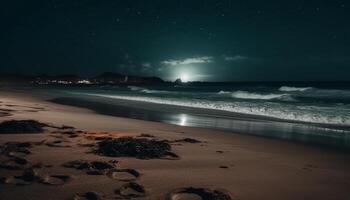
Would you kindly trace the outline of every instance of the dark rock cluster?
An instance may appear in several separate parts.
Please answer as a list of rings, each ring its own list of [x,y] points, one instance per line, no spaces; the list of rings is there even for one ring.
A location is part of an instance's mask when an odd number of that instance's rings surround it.
[[[33,120],[8,120],[10,121],[5,121],[1,123],[0,124],[0,134],[7,134],[26,133],[40,133],[44,132],[44,129],[43,128],[47,126],[46,124]]]
[[[160,141],[152,139],[125,137],[114,139],[107,139],[97,143],[97,148],[94,152],[100,155],[114,157],[135,157],[141,159],[149,159],[169,157],[178,157],[173,153],[171,151],[171,145],[166,141]]]

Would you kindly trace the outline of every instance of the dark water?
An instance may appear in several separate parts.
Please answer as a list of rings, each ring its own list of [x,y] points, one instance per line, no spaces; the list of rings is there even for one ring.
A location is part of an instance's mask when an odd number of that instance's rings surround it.
[[[156,121],[184,126],[199,127],[219,129],[242,133],[309,143],[318,144],[342,148],[350,148],[350,85],[346,83],[299,83],[295,84],[279,83],[262,84],[258,83],[233,83],[231,84],[211,84],[172,86],[104,86],[57,88],[46,88],[36,89],[37,92],[51,96],[55,102],[88,108],[104,114],[145,120]]]
[[[240,114],[254,115],[267,118],[273,118],[291,121],[350,127],[350,86],[346,85],[304,85],[278,85],[226,84],[224,85],[193,85],[171,86],[152,86],[142,87],[138,86],[110,87],[92,87],[72,88],[59,91],[62,95],[93,97],[98,97],[107,99],[135,101],[163,105],[176,106],[197,109],[203,109]]]

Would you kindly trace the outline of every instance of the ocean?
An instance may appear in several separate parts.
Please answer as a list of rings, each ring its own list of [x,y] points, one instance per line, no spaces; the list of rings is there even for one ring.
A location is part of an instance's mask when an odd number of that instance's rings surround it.
[[[168,123],[183,126],[199,127],[226,130],[240,133],[326,145],[340,147],[350,147],[350,83],[340,83],[304,82],[301,83],[212,83],[152,86],[93,86],[71,87],[59,87],[41,88],[35,90],[51,95],[55,102],[89,108],[105,114]]]

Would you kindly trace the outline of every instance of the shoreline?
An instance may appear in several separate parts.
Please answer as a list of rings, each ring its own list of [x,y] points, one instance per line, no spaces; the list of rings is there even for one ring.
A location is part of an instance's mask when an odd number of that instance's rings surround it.
[[[135,181],[145,187],[147,195],[139,199],[164,199],[170,192],[183,187],[219,188],[229,192],[236,199],[248,200],[263,199],[336,199],[349,199],[350,175],[350,155],[347,153],[314,146],[241,134],[230,133],[225,131],[179,126],[156,122],[102,115],[87,109],[61,105],[52,103],[24,94],[0,92],[2,109],[8,108],[4,105],[12,105],[11,116],[1,117],[1,121],[12,119],[32,119],[60,126],[64,125],[77,127],[77,129],[102,134],[108,133],[114,137],[127,136],[137,136],[141,134],[149,134],[160,139],[173,140],[185,138],[193,138],[204,143],[172,145],[174,152],[180,156],[180,160],[141,160],[133,158],[116,158],[123,168],[137,169],[143,175]],[[93,190],[109,195],[113,195],[113,190],[119,187],[123,182],[109,179],[103,176],[86,176],[76,171],[61,168],[62,163],[68,161],[76,159],[110,160],[111,158],[102,157],[86,153],[88,149],[76,146],[76,139],[67,139],[72,147],[68,148],[40,147],[33,148],[33,154],[27,157],[32,161],[39,161],[55,166],[47,170],[51,173],[59,173],[70,174],[74,176],[73,181],[62,186],[43,186],[36,184],[25,186],[4,185],[0,193],[0,198],[9,199],[23,199],[23,195],[30,196],[34,199],[40,199],[44,197],[54,199],[69,199],[77,193]],[[51,133],[42,134],[0,134],[1,143],[8,141],[40,141],[44,139],[49,140]],[[5,175],[0,172],[0,176]],[[229,168],[220,168],[224,166]]]
[[[118,106],[124,106],[126,105],[131,108],[143,109],[149,105],[154,109],[157,109],[157,111],[167,109],[171,112],[178,111],[201,116],[206,116],[216,118],[221,118],[257,121],[264,121],[278,123],[290,123],[323,128],[328,129],[333,129],[339,131],[346,131],[350,132],[350,125],[342,122],[337,123],[329,122],[324,122],[306,121],[294,119],[290,119],[265,115],[246,113],[201,107],[193,107],[185,105],[170,104],[140,100],[119,98],[103,94],[92,94],[84,92],[80,94],[80,92],[74,93],[76,92],[62,93],[61,87],[51,88],[43,87],[38,90],[34,88],[29,88],[34,90],[33,95],[35,95],[39,98],[46,96],[48,100],[58,100],[57,103],[67,101],[64,99],[71,99],[76,100],[80,99],[81,101],[90,100],[96,100],[94,101],[102,100],[102,102],[117,102],[113,105]],[[17,92],[26,92],[22,87],[17,88]],[[56,92],[48,92],[51,90]],[[79,88],[77,87],[70,87],[73,88]]]
[[[227,131],[231,133],[237,133],[245,135],[250,135],[281,140],[287,140],[293,142],[302,143],[346,151],[350,151],[350,132],[347,130],[334,130],[330,126],[326,127],[317,124],[303,123],[299,123],[288,121],[271,121],[263,117],[228,113],[227,115],[210,110],[196,110],[188,108],[175,108],[169,109],[168,105],[161,105],[149,103],[121,100],[107,101],[99,101],[99,98],[92,98],[88,99],[73,97],[58,97],[60,98],[48,99],[49,102],[89,109],[97,113],[112,116],[130,118],[176,125],[188,127],[206,128],[216,130]],[[256,127],[252,130],[248,127]],[[282,132],[278,130],[283,130]]]

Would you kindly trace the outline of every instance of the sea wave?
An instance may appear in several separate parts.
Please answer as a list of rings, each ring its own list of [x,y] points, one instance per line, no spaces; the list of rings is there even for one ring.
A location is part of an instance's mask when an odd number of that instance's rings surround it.
[[[290,92],[289,94],[298,101],[305,102],[311,102],[315,104],[322,102],[325,103],[339,103],[350,104],[350,90],[338,89],[327,89],[315,88],[311,88],[303,91],[299,90],[299,92]]]
[[[239,91],[231,92],[225,91],[221,91],[217,93],[220,95],[223,95],[230,96],[234,98],[245,99],[271,100],[272,99],[286,99],[291,100],[291,98],[289,94],[263,94],[255,93],[244,91]]]
[[[287,120],[312,123],[326,124],[346,126],[350,126],[350,108],[338,107],[319,107],[315,106],[311,110],[310,107],[287,105],[283,105],[279,103],[269,102],[260,103],[238,102],[217,101],[199,100],[169,98],[152,97],[119,95],[95,94],[84,94],[89,95],[107,98],[145,102],[158,104],[171,105],[186,107],[207,109],[237,113],[254,115],[259,116],[263,116],[271,118]]]
[[[142,87],[133,86],[129,86],[126,88],[128,88],[132,91],[140,91],[146,89]]]
[[[149,94],[153,94],[157,93],[164,94],[169,94],[174,92],[169,91],[157,90],[153,90],[141,87],[133,86],[128,86],[128,87],[131,91],[135,91]]]
[[[312,87],[297,87],[285,86],[281,86],[279,89],[279,91],[288,92],[300,92],[308,90],[313,89]]]

